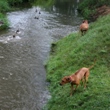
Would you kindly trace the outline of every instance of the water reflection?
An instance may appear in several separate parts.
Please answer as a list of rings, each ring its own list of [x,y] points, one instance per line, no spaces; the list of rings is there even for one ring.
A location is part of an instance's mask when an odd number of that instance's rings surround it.
[[[47,9],[52,12],[56,12],[60,14],[63,14],[77,16],[78,14],[77,10],[78,6],[78,5],[81,0],[48,0],[45,2],[45,0],[44,1],[45,3],[42,2],[42,1],[38,0],[36,3],[36,4],[42,6],[47,8],[45,9]]]

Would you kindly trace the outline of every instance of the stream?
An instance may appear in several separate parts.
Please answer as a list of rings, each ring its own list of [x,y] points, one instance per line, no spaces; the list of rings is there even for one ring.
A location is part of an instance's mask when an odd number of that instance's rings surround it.
[[[61,10],[54,6],[53,7],[49,9],[37,7],[27,8],[17,11],[7,13],[7,16],[10,24],[10,28],[6,31],[0,33],[0,110],[41,110],[51,96],[50,95],[47,88],[48,84],[46,81],[46,71],[44,66],[49,57],[50,47],[52,42],[58,41],[60,39],[73,32],[77,31],[79,27],[78,27],[82,20],[82,18],[78,16],[77,10],[75,9],[73,5],[72,11],[67,12]],[[14,33],[15,35],[16,30],[19,30],[19,32],[14,39],[13,37]],[[37,13],[36,11],[37,8]]]

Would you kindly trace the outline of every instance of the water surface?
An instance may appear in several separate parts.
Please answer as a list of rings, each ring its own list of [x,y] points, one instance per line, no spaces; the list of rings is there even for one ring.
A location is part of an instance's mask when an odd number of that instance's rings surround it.
[[[53,8],[47,8],[33,7],[29,9],[24,9],[20,11],[18,11],[7,13],[8,18],[10,23],[10,29],[0,35],[0,110],[41,110],[47,101],[50,97],[49,93],[47,89],[46,75],[46,71],[44,67],[44,65],[49,56],[50,46],[53,41],[56,41],[73,32],[77,31],[78,27],[78,25],[81,21],[81,19],[78,15],[77,11],[75,7],[70,10],[71,11],[66,11],[63,9],[56,6],[51,7]],[[21,32],[14,38],[12,37],[15,32],[18,28]],[[36,15],[39,19],[34,19]],[[35,12],[37,8],[38,12]],[[41,14],[38,13],[40,10]]]

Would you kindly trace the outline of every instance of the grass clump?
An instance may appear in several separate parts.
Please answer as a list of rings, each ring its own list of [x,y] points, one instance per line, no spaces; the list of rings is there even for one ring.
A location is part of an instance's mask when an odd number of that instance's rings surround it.
[[[4,29],[8,28],[9,25],[8,20],[6,16],[7,15],[5,15],[1,13],[0,14],[0,22],[1,20],[4,24],[0,26],[0,30],[4,30]]]
[[[49,101],[46,107],[46,109],[51,110],[98,110],[106,110],[110,109],[110,67],[109,69],[110,61],[110,27],[109,23],[110,19],[110,15],[100,18],[95,22],[90,25],[90,29],[88,31],[84,36],[80,36],[78,33],[74,33],[70,35],[55,43],[54,42],[54,46],[52,49],[53,52],[51,53],[50,58],[48,62],[46,67],[47,69],[47,79],[50,83],[49,89],[52,97]],[[76,92],[70,98],[70,84],[66,84],[63,88],[59,85],[61,78],[67,75],[74,73],[74,72],[82,67],[88,67],[94,63],[94,59],[98,60],[97,61],[94,68],[90,70],[90,74],[87,87],[88,86],[86,90],[83,89],[83,86],[79,86]]]

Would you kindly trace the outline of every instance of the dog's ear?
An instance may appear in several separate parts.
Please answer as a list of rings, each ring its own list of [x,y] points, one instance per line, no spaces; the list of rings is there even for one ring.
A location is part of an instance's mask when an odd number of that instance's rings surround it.
[[[84,20],[81,22],[84,23],[86,21]]]

